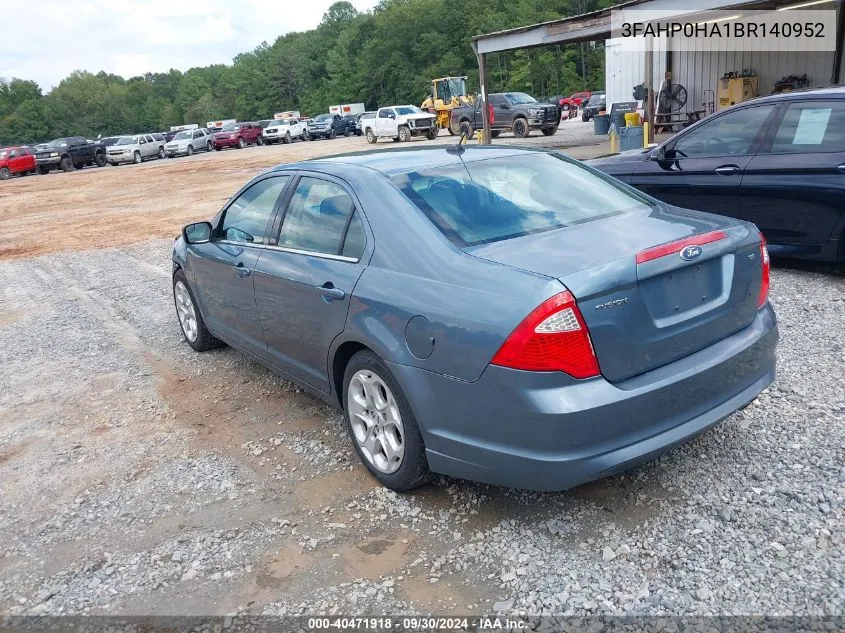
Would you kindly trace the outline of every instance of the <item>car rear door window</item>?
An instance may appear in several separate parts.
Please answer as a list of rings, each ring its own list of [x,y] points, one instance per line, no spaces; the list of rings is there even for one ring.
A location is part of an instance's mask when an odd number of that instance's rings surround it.
[[[218,238],[233,242],[256,244],[261,244],[265,242],[268,222],[272,215],[279,197],[290,177],[286,175],[267,178],[256,183],[237,197],[226,210],[218,232]]]
[[[779,125],[771,146],[769,153],[805,153],[828,152],[845,152],[845,102],[833,101],[807,101],[809,102],[790,103]]]
[[[753,153],[755,145],[775,107],[774,105],[762,105],[732,111],[704,122],[678,138],[673,147],[676,158],[693,158],[731,156],[746,156]]]
[[[299,181],[288,205],[282,224],[278,245],[282,247],[311,252],[336,255],[342,253],[342,246],[354,207],[353,199],[342,187],[333,182],[312,177],[304,176]]]

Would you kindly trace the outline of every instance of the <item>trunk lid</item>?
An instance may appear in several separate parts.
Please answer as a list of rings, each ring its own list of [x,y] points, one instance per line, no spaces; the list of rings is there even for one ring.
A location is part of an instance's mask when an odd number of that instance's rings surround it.
[[[589,331],[602,374],[610,382],[619,382],[674,361],[706,347],[750,325],[756,316],[761,274],[759,235],[746,224],[724,217],[666,207],[657,207],[556,230],[466,249],[475,256],[558,279],[574,294]],[[698,243],[685,260],[680,255],[682,241]],[[671,245],[659,250],[653,247]]]

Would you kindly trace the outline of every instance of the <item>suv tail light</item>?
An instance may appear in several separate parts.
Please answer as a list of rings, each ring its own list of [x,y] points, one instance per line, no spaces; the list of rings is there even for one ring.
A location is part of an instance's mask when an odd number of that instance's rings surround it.
[[[760,247],[762,274],[760,290],[757,305],[758,309],[763,307],[768,299],[770,284],[770,259],[765,238],[760,232]]]
[[[530,371],[562,371],[575,378],[586,378],[599,375],[599,368],[586,325],[570,291],[564,291],[546,300],[531,312],[510,335],[492,359],[492,364],[515,369]]]

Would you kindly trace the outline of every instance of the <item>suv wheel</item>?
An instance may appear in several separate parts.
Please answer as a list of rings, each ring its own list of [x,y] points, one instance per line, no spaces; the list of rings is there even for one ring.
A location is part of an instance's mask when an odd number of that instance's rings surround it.
[[[406,126],[400,126],[398,132],[398,137],[400,142],[407,142],[411,140],[411,134],[409,128]]]
[[[206,145],[206,151],[208,152],[212,151],[212,144],[210,140]]]
[[[163,147],[160,147],[158,154],[158,158],[160,159],[164,159],[165,157],[165,152]]]
[[[44,175],[48,174],[50,172],[50,168],[46,166],[39,166],[37,167],[39,174]]]
[[[59,167],[65,172],[69,172],[74,170],[74,166],[69,156],[66,156],[61,159]]]
[[[369,471],[381,484],[395,491],[406,491],[420,486],[431,480],[432,476],[426,460],[424,443],[412,411],[401,389],[384,363],[369,350],[362,350],[350,359],[344,374],[343,391],[344,416],[349,434],[356,452]]]
[[[140,153],[139,151],[135,151],[133,155],[133,161],[135,164],[139,164],[142,162],[142,158]]]
[[[530,132],[530,128],[525,118],[520,117],[513,120],[512,130],[515,137],[521,138],[525,138],[529,136]]]
[[[553,126],[551,127],[542,128],[541,130],[542,134],[546,136],[552,136],[557,133],[558,129],[558,126]]]
[[[366,129],[366,136],[367,142],[371,144],[375,144],[377,142],[377,138],[371,128]]]
[[[95,156],[95,165],[98,167],[104,167],[107,163],[105,153],[101,152],[97,152]]]
[[[265,144],[264,137],[262,136],[258,136],[257,139],[257,145],[262,146]]]
[[[7,167],[2,167],[4,168],[0,168],[0,180],[8,180],[11,176],[11,172],[9,168]]]
[[[331,139],[335,139],[336,137],[336,130],[333,128],[332,128],[329,134],[328,138]]]
[[[237,143],[237,148],[239,149],[243,149],[245,145],[244,141],[242,137],[239,137]]]
[[[290,144],[292,141],[290,134],[290,132],[286,132],[283,142],[285,144]]]
[[[189,156],[193,155],[194,151],[193,147],[192,145],[188,145],[186,149],[186,155]]]

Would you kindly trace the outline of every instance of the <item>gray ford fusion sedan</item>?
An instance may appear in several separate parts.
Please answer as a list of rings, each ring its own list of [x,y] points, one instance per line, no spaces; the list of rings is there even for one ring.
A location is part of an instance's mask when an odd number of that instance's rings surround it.
[[[626,469],[687,440],[745,406],[774,380],[778,329],[768,298],[770,259],[758,229],[748,222],[669,206],[562,155],[516,147],[437,147],[345,155],[276,167],[245,184],[211,221],[187,225],[173,248],[173,292],[178,316],[186,341],[199,352],[226,342],[343,410],[354,449],[375,478],[395,491],[412,489],[439,473],[492,484],[539,490],[564,489]]]

